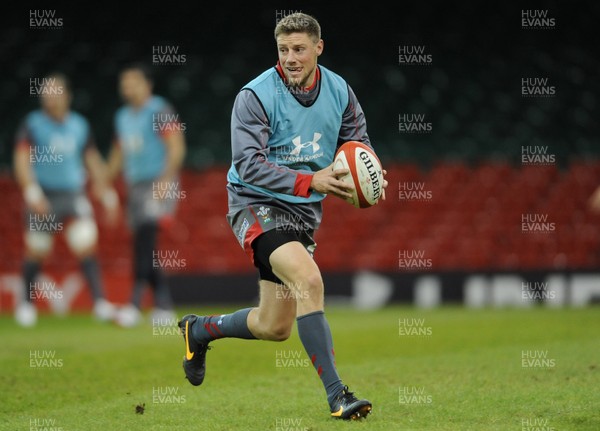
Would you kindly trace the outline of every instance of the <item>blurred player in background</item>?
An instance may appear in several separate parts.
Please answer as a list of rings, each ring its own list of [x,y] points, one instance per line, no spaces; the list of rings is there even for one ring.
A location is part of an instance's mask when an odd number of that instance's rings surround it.
[[[349,170],[333,170],[333,159],[338,146],[349,140],[359,140],[370,146],[364,114],[352,90],[340,76],[317,64],[317,59],[323,49],[320,26],[314,17],[297,12],[281,19],[274,30],[279,56],[278,63],[243,87],[234,101],[231,124],[232,165],[228,173],[229,212],[227,218],[237,239],[259,271],[260,302],[257,308],[246,308],[230,314],[210,316],[185,315],[179,323],[187,347],[183,365],[187,379],[194,385],[200,385],[204,380],[206,353],[212,340],[227,337],[281,341],[287,339],[295,321],[302,342],[324,386],[332,418],[359,419],[371,412],[371,402],[357,398],[342,382],[336,369],[331,331],[324,313],[324,286],[320,271],[312,257],[316,246],[313,236],[321,221],[323,200],[328,193],[341,198],[351,197],[352,186],[338,179]]]
[[[134,284],[130,303],[118,311],[116,321],[120,326],[129,327],[139,324],[141,319],[141,305],[144,289],[148,284],[153,290],[154,308],[152,314],[153,321],[166,321],[176,319],[170,293],[163,270],[154,264],[153,253],[157,251],[157,245],[160,229],[173,220],[177,199],[160,191],[173,191],[179,187],[179,176],[185,155],[186,146],[182,128],[173,109],[165,99],[153,94],[153,82],[149,70],[142,64],[134,64],[123,69],[119,77],[120,93],[126,105],[117,111],[115,118],[115,139],[109,159],[110,172],[113,181],[122,169],[127,186],[129,224],[133,232],[133,264]]]
[[[36,278],[40,272],[43,261],[52,250],[54,235],[64,233],[67,244],[79,261],[94,301],[93,314],[100,320],[112,320],[116,308],[105,297],[96,251],[98,231],[92,208],[85,191],[86,181],[89,174],[93,196],[101,202],[111,223],[115,221],[118,210],[118,198],[116,192],[108,183],[106,165],[94,142],[88,121],[80,114],[70,109],[72,97],[67,77],[56,72],[44,78],[39,90],[41,109],[28,113],[18,132],[14,154],[14,174],[23,194],[26,205],[25,256],[22,271],[26,296],[15,308],[15,319],[21,326],[34,326],[37,320],[37,310],[32,299],[36,297]]]

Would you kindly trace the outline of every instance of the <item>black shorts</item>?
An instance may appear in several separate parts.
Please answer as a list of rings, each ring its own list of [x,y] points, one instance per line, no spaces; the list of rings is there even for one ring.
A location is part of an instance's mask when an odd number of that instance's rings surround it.
[[[273,274],[269,260],[271,253],[283,244],[294,241],[300,241],[312,257],[316,244],[313,238],[314,230],[297,215],[292,214],[280,208],[266,205],[252,205],[227,216],[228,221],[238,241],[250,259],[259,271],[260,279],[281,283],[280,279]]]
[[[252,243],[252,247],[254,251],[254,265],[258,268],[260,279],[274,282],[280,284],[284,283],[273,273],[269,258],[273,251],[286,243],[294,241],[300,241],[312,257],[316,246],[311,234],[306,231],[279,231],[274,229],[266,232],[257,237]]]

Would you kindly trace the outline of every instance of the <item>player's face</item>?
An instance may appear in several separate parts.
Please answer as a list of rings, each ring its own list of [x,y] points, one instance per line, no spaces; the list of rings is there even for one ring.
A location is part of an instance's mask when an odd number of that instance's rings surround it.
[[[306,87],[312,84],[316,72],[317,58],[323,52],[323,40],[314,41],[307,33],[296,33],[282,34],[277,37],[277,44],[279,60],[287,80],[291,86],[300,87]]]
[[[70,107],[71,97],[66,87],[66,83],[62,80],[58,78],[50,78],[44,86],[41,96],[40,102],[42,107],[50,116],[60,120],[66,115]]]
[[[125,71],[121,74],[120,81],[120,92],[122,97],[126,103],[136,107],[142,106],[151,95],[151,83],[146,78],[142,72],[134,69]]]

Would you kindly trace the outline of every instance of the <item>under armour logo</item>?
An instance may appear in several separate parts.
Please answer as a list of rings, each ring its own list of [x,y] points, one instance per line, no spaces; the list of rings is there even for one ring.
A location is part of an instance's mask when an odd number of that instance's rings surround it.
[[[298,136],[292,139],[292,142],[295,148],[289,153],[293,156],[298,156],[303,148],[308,148],[306,147],[312,146],[312,150],[313,154],[317,152],[320,148],[318,141],[322,135],[316,131],[313,135],[313,139],[302,144],[301,136]]]

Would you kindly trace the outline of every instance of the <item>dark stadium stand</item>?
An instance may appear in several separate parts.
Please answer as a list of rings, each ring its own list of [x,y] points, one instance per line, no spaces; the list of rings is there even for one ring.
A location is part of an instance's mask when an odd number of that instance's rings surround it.
[[[582,30],[594,28],[600,4],[587,4],[590,13],[580,13],[575,6],[550,2],[553,16],[561,16],[557,28],[544,32],[520,30],[518,6],[500,5],[491,12],[465,3],[430,5],[418,2],[404,5],[400,15],[375,5],[360,7],[361,21],[377,31],[346,31],[357,15],[356,8],[307,8],[303,12],[316,13],[324,29],[325,50],[318,62],[341,74],[353,88],[365,112],[371,140],[389,174],[388,201],[373,208],[358,211],[338,199],[326,198],[323,225],[316,237],[318,244],[316,258],[324,273],[368,269],[398,273],[400,253],[423,253],[432,266],[407,271],[571,271],[600,269],[600,216],[589,211],[587,200],[600,181],[600,121],[600,81],[595,79],[600,63],[593,35]],[[89,118],[101,153],[107,154],[112,136],[113,114],[120,104],[116,81],[121,66],[134,59],[151,63],[153,45],[174,45],[187,56],[184,66],[154,65],[156,92],[170,100],[186,125],[187,152],[182,187],[188,194],[180,203],[177,219],[161,239],[164,249],[177,250],[188,265],[175,274],[248,274],[254,270],[226,224],[225,173],[230,160],[229,127],[232,103],[241,85],[277,61],[272,35],[275,9],[258,12],[252,3],[236,5],[236,15],[225,8],[212,7],[200,14],[178,13],[151,26],[132,26],[131,14],[107,8],[95,10],[93,20],[80,19],[90,11],[78,5],[58,10],[66,23],[63,29],[52,31],[31,30],[19,24],[0,27],[0,55],[7,66],[0,69],[1,113],[4,127],[0,128],[0,188],[5,208],[0,214],[0,274],[19,274],[22,255],[22,200],[11,174],[12,143],[22,116],[39,105],[37,98],[28,96],[29,80],[59,69],[71,77],[74,89],[73,108]],[[100,216],[100,258],[106,276],[119,278],[125,289],[130,275],[130,234],[123,221],[117,229],[107,227]],[[398,50],[403,45],[420,46],[433,57],[430,64],[414,66],[399,65]],[[532,98],[522,96],[522,79],[545,78],[556,90],[554,97]],[[52,272],[78,268],[60,240],[45,267]],[[524,149],[545,147],[553,163],[524,165],[520,159]],[[405,133],[400,128],[401,116],[416,116],[432,127],[423,133]],[[552,231],[524,233],[521,218],[531,216],[546,218]],[[400,193],[410,189],[421,193],[416,200]],[[163,12],[149,8],[145,13],[158,16]]]
[[[554,5],[563,22],[557,29],[543,34],[543,43],[539,43],[540,33],[512,31],[503,39],[494,38],[494,31],[475,33],[467,29],[478,25],[477,10],[466,4],[444,5],[433,15],[426,4],[405,5],[406,12],[398,16],[378,7],[364,8],[360,14],[365,21],[377,23],[378,32],[357,34],[340,31],[347,14],[354,17],[354,10],[315,10],[327,31],[324,35],[326,48],[319,61],[344,76],[356,92],[369,120],[369,131],[383,161],[412,163],[427,167],[440,158],[470,162],[490,158],[517,162],[524,145],[548,145],[560,164],[567,164],[571,156],[596,158],[600,155],[598,113],[600,82],[592,78],[600,66],[593,37],[577,30],[585,27],[580,14],[577,22],[570,20],[573,10]],[[276,62],[276,54],[271,35],[276,10],[266,9],[255,17],[257,27],[251,37],[239,38],[235,33],[219,32],[220,45],[198,44],[197,40],[206,40],[223,22],[234,27],[233,17],[224,10],[210,10],[210,19],[198,27],[195,15],[177,14],[178,25],[137,29],[129,24],[128,14],[113,14],[109,9],[95,11],[95,22],[125,29],[117,34],[106,33],[75,17],[85,15],[86,11],[73,7],[61,11],[69,25],[58,31],[31,31],[21,26],[6,26],[0,30],[0,54],[8,67],[0,71],[0,87],[4,102],[0,107],[4,124],[12,126],[0,128],[0,165],[10,164],[10,149],[16,128],[25,113],[37,106],[37,99],[28,95],[29,79],[59,68],[72,77],[74,89],[74,107],[90,119],[100,147],[106,153],[112,134],[112,115],[120,103],[117,91],[117,77],[120,67],[133,59],[152,63],[152,48],[156,45],[173,45],[186,55],[186,64],[178,66],[155,65],[156,91],[171,101],[186,124],[190,147],[186,163],[190,168],[204,168],[216,163],[226,163],[229,157],[229,123],[233,99],[241,86],[258,73]],[[430,66],[403,66],[398,63],[398,50],[404,43],[422,46],[433,57]],[[529,77],[547,79],[557,90],[554,98],[526,98],[521,96],[521,79]],[[408,134],[399,132],[398,117],[403,114],[423,115],[432,125],[432,133]],[[486,24],[498,31],[513,20],[517,31],[518,18],[510,7],[501,7],[494,11],[495,18]],[[429,17],[422,22],[403,21],[410,15]],[[239,16],[245,16],[243,10],[257,13],[250,5],[239,6]],[[350,63],[345,48],[349,43],[353,48]],[[182,29],[195,28],[193,34]],[[600,5],[588,5],[597,11]]]

